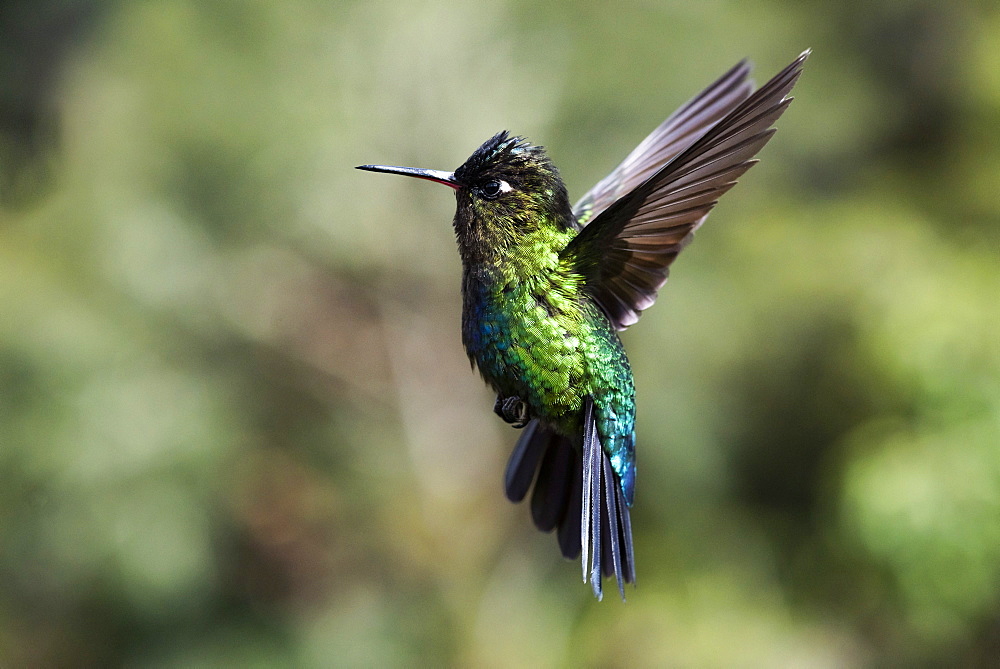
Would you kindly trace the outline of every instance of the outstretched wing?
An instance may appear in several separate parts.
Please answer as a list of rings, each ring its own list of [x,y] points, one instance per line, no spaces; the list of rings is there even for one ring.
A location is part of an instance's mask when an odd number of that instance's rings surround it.
[[[582,197],[573,210],[577,223],[581,226],[592,220],[623,195],[637,187],[699,138],[711,127],[751,94],[754,83],[748,78],[752,65],[745,59],[676,111],[642,141],[616,168]]]
[[[699,138],[637,187],[609,205],[569,243],[561,257],[585,277],[589,292],[620,331],[637,321],[640,313],[654,303],[659,288],[666,282],[670,265],[717,202],[756,161],[752,158],[767,142],[776,130],[772,126],[792,100],[787,95],[798,79],[803,63],[810,53],[806,51],[772,79],[733,109]]]

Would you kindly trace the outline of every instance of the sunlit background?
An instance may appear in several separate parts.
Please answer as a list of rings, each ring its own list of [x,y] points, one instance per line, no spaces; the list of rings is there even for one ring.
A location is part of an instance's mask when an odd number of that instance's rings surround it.
[[[1000,652],[1000,7],[986,0],[866,2],[433,2],[9,0],[0,4],[0,661],[3,666],[784,666],[989,665]],[[506,128],[547,146],[574,197],[581,196],[671,111],[746,55],[761,83],[808,47],[814,49],[777,135],[678,261],[657,305],[623,336],[636,372],[640,471],[634,510],[638,587],[598,604],[551,537],[533,530],[527,507],[508,504],[500,488],[504,463],[517,433],[491,413],[493,397],[470,369],[460,341],[459,263],[450,226],[452,192],[428,183],[358,172],[352,166],[371,162],[453,169],[494,132]]]

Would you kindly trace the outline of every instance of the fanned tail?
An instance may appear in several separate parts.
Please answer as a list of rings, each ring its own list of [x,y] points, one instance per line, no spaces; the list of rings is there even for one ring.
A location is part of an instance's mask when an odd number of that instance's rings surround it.
[[[572,442],[534,419],[524,430],[509,460],[505,477],[505,492],[512,502],[522,502],[534,481],[531,503],[532,516],[536,526],[546,533],[558,528],[557,537],[561,552],[566,558],[573,559],[582,554],[583,581],[590,581],[595,597],[602,599],[602,577],[614,575],[623,601],[625,583],[635,583],[634,555],[629,510],[607,454],[603,451],[593,415],[593,400],[587,397],[584,406],[584,432],[581,452]]]

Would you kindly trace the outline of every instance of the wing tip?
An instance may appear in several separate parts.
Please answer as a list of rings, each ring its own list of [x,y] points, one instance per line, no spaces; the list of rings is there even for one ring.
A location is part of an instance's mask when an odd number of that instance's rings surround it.
[[[770,81],[777,82],[782,82],[783,87],[787,85],[789,90],[797,81],[802,72],[805,62],[812,53],[812,47],[806,49],[777,75]],[[789,101],[793,98],[787,95],[782,96],[782,101]]]

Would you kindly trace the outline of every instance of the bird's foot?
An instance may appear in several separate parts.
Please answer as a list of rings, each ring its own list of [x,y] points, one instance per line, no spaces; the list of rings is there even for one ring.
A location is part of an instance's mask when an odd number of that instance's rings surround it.
[[[520,429],[526,426],[530,420],[527,403],[516,396],[506,397],[498,396],[494,406],[494,412],[506,422],[510,424],[515,428]]]

